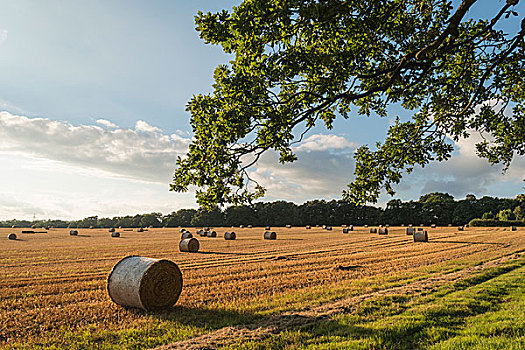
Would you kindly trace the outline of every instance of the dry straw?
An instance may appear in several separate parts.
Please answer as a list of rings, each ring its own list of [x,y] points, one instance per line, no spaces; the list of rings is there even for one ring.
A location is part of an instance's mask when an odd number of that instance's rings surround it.
[[[235,232],[225,232],[224,237],[225,240],[235,240],[236,238],[236,236]]]
[[[182,252],[198,252],[199,248],[199,241],[195,238],[188,238],[180,241],[179,246],[179,250]]]
[[[414,242],[428,242],[428,235],[427,231],[419,231],[418,229],[418,231],[414,233],[413,238]]]
[[[116,263],[108,277],[108,283],[107,287],[110,298],[116,303],[122,306],[151,310],[167,308],[175,304],[181,294],[183,282],[182,274],[178,266],[173,261],[134,256],[129,256]]]
[[[271,240],[275,240],[276,238],[276,234],[275,232],[267,231],[264,234],[264,239]]]
[[[193,235],[190,233],[192,232],[184,231],[181,236],[181,239],[192,238],[193,238]]]

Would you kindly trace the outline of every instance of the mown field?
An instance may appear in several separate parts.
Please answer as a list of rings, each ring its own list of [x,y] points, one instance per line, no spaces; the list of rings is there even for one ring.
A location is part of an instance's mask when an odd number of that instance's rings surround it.
[[[467,349],[478,348],[525,349],[525,228],[512,232],[507,228],[469,228],[460,233],[456,227],[428,228],[429,243],[414,243],[402,227],[390,228],[388,236],[380,236],[360,227],[347,235],[335,226],[333,232],[317,228],[274,228],[278,236],[276,241],[262,240],[264,228],[236,229],[237,241],[225,241],[221,236],[227,229],[217,229],[218,238],[198,238],[201,245],[199,254],[178,252],[179,229],[151,229],[142,233],[120,230],[121,238],[111,238],[107,229],[79,230],[79,236],[70,236],[66,229],[53,229],[45,233],[22,234],[20,229],[0,229],[0,349],[142,349],[146,348],[181,349],[225,348],[230,349],[407,349],[412,348]],[[180,266],[185,281],[180,299],[172,309],[155,313],[125,309],[111,302],[106,290],[106,279],[113,265],[128,254],[170,259]],[[9,232],[17,233],[19,240],[6,240]]]

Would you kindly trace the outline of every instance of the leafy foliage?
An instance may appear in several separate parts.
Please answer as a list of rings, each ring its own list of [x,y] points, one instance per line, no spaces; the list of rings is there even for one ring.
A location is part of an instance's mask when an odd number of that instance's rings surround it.
[[[494,3],[494,14],[487,19],[467,20],[465,16],[478,0],[463,0],[456,9],[449,0],[245,0],[231,12],[200,13],[195,17],[196,29],[207,44],[219,45],[234,58],[230,63],[216,67],[212,94],[198,94],[187,103],[195,138],[186,157],[178,159],[171,191],[187,191],[191,185],[198,187],[196,194],[198,204],[212,208],[216,204],[249,202],[265,194],[265,189],[250,178],[249,169],[263,153],[272,150],[278,152],[282,163],[293,162],[296,158],[292,147],[315,125],[321,123],[331,130],[335,118],[348,118],[353,115],[386,117],[388,105],[398,104],[413,115],[409,121],[398,120],[389,129],[386,139],[372,148],[365,144],[356,151],[355,179],[343,193],[343,198],[359,204],[376,201],[382,188],[393,196],[393,184],[399,183],[403,174],[434,160],[448,160],[453,149],[448,139],[457,140],[475,131],[482,133],[486,140],[477,145],[478,154],[493,163],[503,162],[507,168],[515,154],[525,155],[525,42],[525,18],[513,36],[494,28],[507,17],[519,15],[513,10],[518,0]]]

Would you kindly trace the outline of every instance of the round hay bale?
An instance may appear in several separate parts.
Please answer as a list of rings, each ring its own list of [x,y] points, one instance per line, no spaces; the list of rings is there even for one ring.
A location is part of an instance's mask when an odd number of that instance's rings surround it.
[[[253,226],[252,225],[248,225],[247,228],[253,228]]]
[[[120,233],[118,232],[112,232],[111,235],[111,237],[117,238],[120,237]]]
[[[379,235],[387,235],[388,233],[388,228],[384,227],[386,228],[379,228]]]
[[[342,230],[343,234],[348,234],[349,233],[349,229],[347,228],[343,228]]]
[[[89,229],[94,229],[94,227],[93,226],[89,226]]]
[[[186,232],[186,229],[182,228],[181,228],[179,232],[182,233]]]
[[[73,236],[77,236],[78,235],[78,231],[76,230],[70,230],[69,233],[69,235]]]
[[[32,225],[31,227],[32,229],[36,229],[38,227],[36,225]]]
[[[315,225],[315,227],[320,227],[320,225]]]
[[[17,227],[16,225],[12,225],[13,230],[14,228],[18,228]]]
[[[381,228],[384,226],[382,225],[377,226],[380,228]]]
[[[291,228],[293,226],[289,225],[286,225],[286,228]]]
[[[109,228],[109,232],[115,232],[115,228],[113,227],[111,228]]]
[[[375,228],[370,228],[370,233],[377,233],[377,229]]]
[[[420,227],[424,227],[424,224],[420,224]]]
[[[386,229],[387,228],[391,226],[388,224],[385,225]]]
[[[458,229],[458,231],[464,231],[464,227],[463,226],[459,226]]]
[[[207,232],[203,230],[200,230],[196,232],[202,237],[206,237],[207,236]]]
[[[200,246],[199,241],[195,238],[188,238],[186,239],[182,239],[179,244],[179,250],[182,252],[198,252]]]
[[[353,225],[349,225],[348,228],[349,231],[354,231],[354,226]]]
[[[267,230],[271,230],[271,227],[270,226],[266,226],[265,229],[265,230],[269,231]]]
[[[452,224],[448,224],[448,227],[452,227]]]
[[[331,231],[332,229],[332,227],[330,226],[326,226],[326,228],[324,229]]]
[[[368,225],[364,225],[365,229],[366,228],[370,227]]]
[[[413,225],[411,224],[409,224],[408,227],[413,227]]]
[[[178,266],[174,262],[162,259],[163,260],[137,256],[129,256],[116,263],[108,277],[108,282],[107,289],[111,300],[120,306],[138,308],[145,310],[155,310],[169,307],[175,304],[181,294],[183,282],[182,274]]]
[[[120,229],[122,229],[122,226],[117,227]]]
[[[428,235],[427,231],[419,231],[418,229],[418,231],[414,233],[413,238],[414,242],[428,242]]]
[[[8,239],[11,240],[15,240],[17,239],[17,235],[15,233],[12,233],[8,234]]]
[[[326,229],[326,225],[322,225],[322,228],[325,229]]]
[[[420,227],[416,229],[418,230],[416,231],[423,231],[424,229]]]
[[[216,231],[208,231],[207,233],[207,237],[211,237],[213,238],[217,237]]]
[[[436,228],[436,224],[431,224],[431,228]]]
[[[405,224],[401,224],[401,227],[405,227]]]
[[[236,238],[236,236],[235,232],[225,232],[224,237],[225,240],[235,240]]]
[[[50,230],[50,227],[49,226],[45,226],[44,229],[46,230]]]
[[[204,227],[203,230],[206,231],[210,231],[210,228],[208,227]]]
[[[511,226],[511,231],[517,231],[517,227],[515,226]]]
[[[276,234],[275,232],[267,231],[264,234],[264,239],[269,240],[275,240],[276,238]]]
[[[181,236],[181,241],[182,239],[193,238],[193,235],[190,233],[192,232],[184,231]]]
[[[144,232],[144,229],[143,228],[139,228],[138,227],[137,232]]]
[[[238,227],[243,228],[244,228],[244,225],[241,225]]]
[[[306,229],[311,229],[311,226],[310,225],[306,225]]]
[[[406,234],[409,235],[413,235],[415,232],[415,228],[411,227],[407,227],[406,230]]]

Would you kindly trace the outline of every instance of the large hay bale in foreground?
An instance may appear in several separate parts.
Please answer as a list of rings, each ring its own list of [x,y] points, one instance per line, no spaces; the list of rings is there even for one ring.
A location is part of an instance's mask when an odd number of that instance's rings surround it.
[[[191,232],[187,231],[184,231],[181,236],[181,239],[193,238],[193,234],[192,236]]]
[[[208,231],[207,233],[207,237],[211,237],[213,238],[217,237],[216,231]]]
[[[17,235],[15,233],[12,233],[8,234],[8,239],[11,240],[15,240],[17,239]]]
[[[126,307],[132,307],[147,310],[152,310],[166,308],[175,304],[179,297],[182,290],[183,281],[181,272],[178,266],[171,261],[137,256],[128,256],[117,263],[109,274],[107,287],[110,298],[117,304]]]
[[[236,233],[234,232],[225,232],[224,237],[225,240],[235,240],[236,238]]]
[[[71,236],[76,236],[78,235],[78,231],[76,230],[70,230],[69,233]]]
[[[188,239],[184,239],[179,242],[179,250],[182,252],[198,252],[199,248],[199,241],[195,238],[186,238]]]
[[[414,242],[428,242],[428,235],[427,231],[419,231],[419,230],[414,233],[413,238]]]
[[[118,232],[112,232],[111,235],[111,237],[115,238],[119,238],[120,237],[120,233]]]
[[[267,231],[264,234],[264,239],[271,240],[275,240],[276,238],[276,234],[275,232]]]
[[[409,235],[413,235],[415,232],[415,228],[411,227],[407,227],[406,230],[406,234]]]
[[[386,228],[379,228],[379,235],[387,235],[388,233],[388,228],[384,227]]]
[[[370,233],[377,233],[377,229],[375,228],[370,228]]]

